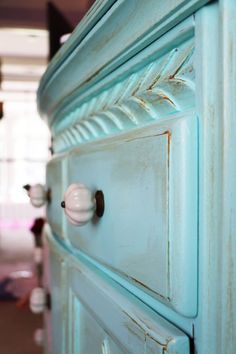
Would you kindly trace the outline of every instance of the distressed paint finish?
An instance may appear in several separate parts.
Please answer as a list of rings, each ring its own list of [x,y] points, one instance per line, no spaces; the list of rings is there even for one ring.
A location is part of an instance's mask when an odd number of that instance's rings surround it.
[[[133,132],[118,139],[112,139],[82,147],[69,155],[68,160],[68,185],[78,181],[88,186],[94,192],[99,189],[103,191],[105,198],[105,213],[101,220],[95,219],[80,229],[67,222],[67,234],[72,244],[96,259],[127,276],[138,286],[142,286],[144,291],[154,291],[153,296],[157,295],[168,304],[188,316],[192,316],[196,314],[197,266],[197,220],[196,216],[197,210],[197,178],[192,178],[188,171],[197,173],[197,117],[186,116],[172,119],[152,127]],[[180,220],[188,219],[184,226]],[[122,195],[129,196],[124,199]]]
[[[234,0],[204,1],[124,1],[99,1],[51,63],[40,85],[38,103],[42,114],[46,116],[53,135],[56,155],[48,166],[48,186],[56,196],[48,207],[48,214],[53,232],[48,234],[52,257],[53,296],[56,303],[58,288],[63,306],[54,305],[54,354],[87,354],[160,353],[235,354],[236,346],[236,297],[235,256],[235,186],[236,170],[235,151],[236,33],[236,5]],[[80,228],[70,226],[60,209],[60,199],[69,184],[81,181],[95,191],[102,188],[105,193],[105,215]],[[94,333],[94,341],[88,342],[85,333]]]
[[[186,53],[185,42],[192,38],[194,33],[194,18],[192,16],[176,27],[176,29],[167,33],[167,34],[151,44],[123,65],[119,66],[118,68],[88,89],[81,92],[76,91],[73,97],[68,97],[69,102],[53,112],[53,116],[51,124],[51,132],[56,136],[60,134],[71,125],[75,124],[79,117],[82,118],[78,109],[81,105],[95,115],[98,112],[97,105],[104,111],[104,107],[109,108],[118,101],[124,102],[125,98],[125,91],[128,97],[132,98],[132,93],[136,93],[140,91],[148,91],[148,88],[161,82],[168,81],[168,76],[165,70],[162,74],[161,67],[166,61],[166,69],[170,70],[170,77],[173,79],[182,63],[185,67],[185,62],[169,60],[173,55],[164,54],[172,52],[175,58],[184,59]],[[140,85],[142,81],[142,77],[141,73],[146,74],[145,70],[140,70],[148,67],[153,62],[152,69],[149,73],[150,74],[144,82],[144,85]],[[189,78],[189,83],[193,82],[194,71],[190,64],[189,70],[193,73],[189,75],[184,74],[185,78]],[[86,101],[91,101],[92,105],[83,105]],[[121,85],[126,79],[129,85]],[[106,97],[106,91],[109,91],[109,97]],[[186,87],[185,81],[183,81],[183,87]],[[60,150],[65,149],[61,145]],[[72,144],[71,138],[71,134],[69,139]],[[190,63],[192,56],[190,54]],[[99,96],[100,100],[95,98]],[[144,116],[147,120],[147,115]],[[194,43],[189,42],[190,45]],[[132,73],[137,75],[130,75]],[[159,115],[157,114],[156,120]]]
[[[70,333],[73,337],[73,347],[70,351],[71,354],[89,353],[92,354],[107,354],[111,353],[118,354],[124,354],[127,352],[122,349],[121,345],[117,345],[113,340],[108,334],[90,313],[86,308],[76,297],[72,292],[71,298],[73,312],[72,316],[74,319],[74,333]]]
[[[50,267],[51,289],[51,297],[52,301],[51,312],[52,334],[52,353],[67,354],[66,339],[67,341],[66,332],[67,304],[67,273],[66,269],[67,265],[62,253],[55,247],[50,249]],[[47,237],[49,237],[51,232],[48,227],[47,233]]]
[[[67,306],[63,308],[57,307],[59,312],[53,313],[58,322],[57,328],[66,332],[67,351],[71,354],[86,353],[89,348],[92,353],[97,353],[106,354],[104,347],[108,347],[105,341],[108,341],[110,348],[114,350],[114,354],[121,354],[125,353],[142,354],[152,353],[155,348],[154,353],[158,353],[167,352],[171,354],[185,354],[189,353],[189,341],[187,336],[181,331],[159,316],[126,290],[115,282],[104,276],[103,272],[93,267],[87,262],[82,261],[66,249],[61,243],[56,240],[49,227],[47,227],[47,239],[54,255],[60,255],[69,266],[65,268],[67,279],[65,287],[66,289]],[[69,316],[57,316],[67,310]],[[58,350],[59,347],[54,347],[53,353],[63,352]],[[81,334],[86,330],[87,335],[80,339]],[[87,333],[93,333],[94,342]],[[62,338],[57,336],[60,344]],[[57,298],[64,294],[58,293]]]
[[[192,39],[177,47],[175,47],[166,54],[145,65],[142,69],[135,72],[121,80],[119,75],[119,82],[115,83],[111,82],[109,88],[104,88],[100,94],[88,96],[80,101],[76,100],[76,108],[72,109],[66,115],[64,111],[64,120],[61,125],[57,123],[56,136],[54,140],[54,152],[60,152],[70,149],[78,145],[134,129],[134,128],[147,125],[164,117],[188,110],[194,107],[195,90],[194,79],[193,58],[194,48]],[[66,120],[71,122],[67,129],[63,128]],[[186,25],[186,31],[191,29]]]
[[[222,294],[221,301],[222,314],[220,346],[221,350],[228,354],[232,353],[236,347],[236,275],[236,262],[235,258],[236,242],[236,190],[235,186],[236,174],[236,159],[235,148],[236,124],[235,120],[236,102],[236,22],[235,24],[236,9],[235,2],[230,0],[220,1],[220,15],[222,19],[220,28],[221,36],[221,46],[222,50],[221,54],[222,72],[222,87],[224,94],[222,98],[223,112],[222,110],[223,125],[222,138],[223,142],[222,151],[223,164],[222,166],[223,174],[222,178],[224,182],[223,187],[222,209],[223,213],[222,229],[221,248],[222,254],[221,258],[222,262],[222,270],[221,290]]]
[[[236,59],[236,27],[235,23],[236,5],[234,1],[223,0],[201,10],[196,17],[197,38],[196,49],[197,54],[196,61],[196,74],[197,80],[196,84],[199,88],[197,95],[197,105],[198,113],[201,118],[199,130],[200,138],[200,194],[199,205],[200,209],[199,240],[199,312],[195,327],[197,353],[220,353],[234,354],[236,349],[236,316],[235,312],[236,306],[236,283],[234,254],[236,249],[235,238],[236,231],[235,218],[235,139],[236,129],[235,125]]]
[[[158,0],[141,1],[133,0],[126,1],[122,0],[112,1],[107,1],[98,3],[98,11],[108,3],[112,6],[88,34],[84,30],[84,25],[90,26],[90,22],[94,16],[94,12],[85,19],[82,25],[78,27],[74,37],[69,41],[63,56],[61,52],[56,58],[54,62],[44,77],[40,87],[40,97],[39,108],[42,115],[54,111],[57,104],[68,96],[77,88],[87,88],[119,66],[129,58],[138,52],[166,32],[172,27],[195,11],[199,7],[208,2],[207,0],[170,0],[166,1]],[[66,58],[67,65],[61,65]],[[91,57],[91,62],[87,59]],[[60,86],[60,92],[57,90]]]

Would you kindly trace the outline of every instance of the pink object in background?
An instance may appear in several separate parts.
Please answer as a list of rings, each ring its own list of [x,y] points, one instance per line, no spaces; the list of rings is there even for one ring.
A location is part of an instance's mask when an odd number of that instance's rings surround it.
[[[20,219],[17,219],[13,220],[0,220],[0,230],[18,229],[22,229],[27,230],[31,227],[33,221],[31,220],[33,219],[24,220]]]

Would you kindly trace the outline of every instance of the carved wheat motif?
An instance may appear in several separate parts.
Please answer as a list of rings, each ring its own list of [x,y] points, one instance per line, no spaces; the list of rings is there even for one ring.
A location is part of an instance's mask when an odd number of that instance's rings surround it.
[[[69,115],[74,123],[67,129],[59,134],[56,138],[54,144],[54,149],[57,153],[73,146],[132,129],[132,128],[145,125],[153,121],[167,117],[175,113],[180,112],[193,107],[194,103],[195,92],[193,62],[193,57],[194,49],[191,42],[181,47],[174,49],[160,59],[152,62],[136,73],[132,73],[129,77],[113,86],[87,102],[83,103]]]

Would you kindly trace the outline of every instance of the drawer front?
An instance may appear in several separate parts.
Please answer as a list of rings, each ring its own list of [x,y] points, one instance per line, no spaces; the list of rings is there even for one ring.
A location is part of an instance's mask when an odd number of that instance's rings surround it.
[[[72,152],[68,158],[68,185],[77,182],[83,183],[94,192],[102,190],[105,197],[105,213],[101,219],[95,218],[88,224],[81,227],[74,226],[67,222],[66,227],[66,232],[71,243],[91,257],[108,266],[144,290],[173,307],[178,311],[188,316],[192,316],[196,314],[197,274],[197,119],[192,116],[185,116],[166,121],[161,124],[135,131],[122,137],[95,144],[88,144]]]
[[[47,166],[47,187],[50,191],[51,196],[50,201],[47,206],[47,215],[48,221],[53,232],[64,240],[66,240],[66,236],[64,230],[64,226],[65,220],[63,216],[63,212],[60,206],[63,196],[66,183],[67,185],[66,176],[67,171],[66,164],[66,160],[62,158],[55,158],[50,161]]]
[[[161,354],[166,353],[185,354],[189,354],[189,340],[186,335],[138,301],[135,297],[130,294],[120,287],[115,287],[114,283],[108,283],[86,267],[77,262],[76,265],[69,268],[69,295],[68,337],[69,341],[68,352],[72,354],[138,354]]]
[[[126,354],[127,352],[120,348],[96,320],[75,296],[71,295],[72,297],[70,305],[71,307],[71,313],[73,317],[70,322],[73,327],[71,329],[69,353],[72,354],[81,354],[85,353],[94,354]]]

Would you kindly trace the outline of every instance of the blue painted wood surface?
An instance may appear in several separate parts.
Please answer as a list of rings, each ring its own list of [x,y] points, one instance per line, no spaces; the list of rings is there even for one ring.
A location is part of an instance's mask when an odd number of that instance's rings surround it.
[[[234,354],[236,350],[236,329],[235,224],[235,149],[236,35],[236,4],[234,0],[204,1],[118,1],[99,1],[52,62],[42,80],[38,94],[39,110],[48,122],[53,136],[53,146],[56,154],[48,166],[47,186],[52,190],[52,202],[48,206],[48,218],[52,231],[48,231],[52,257],[53,299],[56,303],[52,309],[54,328],[54,354],[95,353],[160,353]],[[66,188],[73,182],[83,182],[93,191],[103,189],[105,196],[105,215],[80,228],[70,225],[59,207]],[[94,341],[88,342],[85,333],[94,332]]]
[[[49,226],[46,226],[47,237],[52,254],[53,269],[51,273],[52,279],[52,295],[57,302],[52,308],[52,313],[54,328],[53,352],[68,353],[99,353],[103,354],[112,353],[116,354],[131,353],[142,354],[161,353],[165,350],[171,354],[189,354],[189,343],[188,336],[152,311],[134,296],[111,279],[104,277],[103,273],[82,261],[64,249],[63,245],[55,240]]]
[[[72,244],[96,259],[125,275],[138,286],[142,286],[144,291],[153,291],[153,296],[159,296],[160,301],[164,301],[189,317],[196,314],[197,269],[197,178],[192,178],[192,173],[197,176],[197,119],[190,116],[166,122],[125,135],[118,139],[113,138],[108,141],[84,146],[70,154],[68,158],[68,185],[78,181],[85,184],[92,190],[102,189],[105,197],[105,214],[101,220],[95,220],[80,228],[73,226],[68,222],[66,233]],[[183,227],[182,219],[188,220]]]

